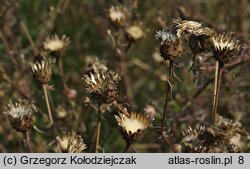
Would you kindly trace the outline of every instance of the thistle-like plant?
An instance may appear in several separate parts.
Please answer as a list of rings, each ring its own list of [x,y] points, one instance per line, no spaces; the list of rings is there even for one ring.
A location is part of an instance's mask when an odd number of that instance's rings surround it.
[[[83,141],[82,137],[74,132],[64,132],[66,131],[62,132],[61,136],[57,136],[56,139],[57,143],[57,147],[60,153],[82,153],[87,147],[85,143]]]
[[[212,43],[213,53],[216,60],[215,80],[214,93],[213,103],[212,116],[212,122],[213,124],[216,123],[216,117],[218,109],[218,105],[220,89],[222,75],[223,73],[223,69],[225,64],[230,63],[236,59],[238,54],[239,53],[242,46],[238,40],[237,40],[230,34],[222,33],[224,34],[219,34],[219,35],[212,38]]]
[[[123,113],[121,113],[117,116],[115,116],[116,119],[123,135],[123,136],[127,143],[127,146],[124,152],[127,152],[133,142],[140,140],[143,136],[146,131],[146,130],[150,125],[150,119],[146,116],[140,113],[134,112],[133,112],[129,114],[131,115],[129,116],[128,116]]]
[[[173,75],[173,70],[174,60],[178,59],[181,55],[183,51],[182,42],[181,38],[180,38],[172,31],[167,31],[163,30],[161,31],[157,31],[155,35],[155,36],[159,43],[159,47],[161,55],[164,59],[169,61],[169,65],[168,80],[168,85],[166,97],[165,102],[164,111],[161,124],[161,129],[160,136],[163,136],[164,132],[164,124],[167,113],[168,106],[172,93],[172,85],[171,83]]]
[[[20,99],[19,100],[13,103],[14,102],[10,102],[7,106],[4,107],[4,112],[3,112],[8,118],[13,128],[22,133],[23,135],[23,137],[21,141],[24,149],[25,151],[25,145],[23,144],[27,143],[29,150],[29,152],[33,152],[32,147],[30,142],[29,131],[33,127],[35,120],[35,115],[38,111],[38,108],[31,102],[27,100],[23,99],[24,100]]]
[[[45,98],[48,111],[49,118],[50,120],[50,125],[48,126],[52,126],[53,124],[53,119],[50,106],[48,95],[47,87],[47,83],[50,81],[52,72],[52,68],[55,62],[55,59],[45,58],[42,57],[40,60],[36,59],[31,63],[30,64],[32,72],[35,77],[42,85],[43,90]]]
[[[83,82],[85,86],[85,89],[92,99],[97,103],[98,107],[97,121],[96,130],[96,141],[95,152],[98,152],[100,148],[99,142],[100,138],[101,122],[103,117],[100,108],[102,104],[111,104],[117,100],[118,98],[118,84],[120,80],[120,76],[116,73],[110,70],[102,69],[97,69],[97,71],[92,71],[95,69],[89,69],[83,76]],[[92,64],[95,65],[97,64]]]

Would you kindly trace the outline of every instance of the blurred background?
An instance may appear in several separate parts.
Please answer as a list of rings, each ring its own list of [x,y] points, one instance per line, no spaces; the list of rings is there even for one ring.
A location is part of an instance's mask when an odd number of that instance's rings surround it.
[[[227,66],[223,78],[219,106],[219,114],[225,117],[241,123],[246,130],[250,132],[250,75],[249,39],[250,35],[250,5],[249,0],[156,0],[44,0],[40,1],[22,0],[0,0],[0,111],[11,100],[22,98],[30,99],[40,108],[35,125],[39,128],[48,123],[47,111],[41,86],[34,80],[29,64],[34,58],[47,36],[55,34],[68,36],[70,43],[65,49],[62,60],[64,77],[62,78],[57,67],[54,67],[49,92],[52,110],[54,118],[56,131],[49,130],[44,133],[40,133],[35,130],[31,131],[31,141],[36,152],[56,152],[55,136],[60,135],[60,131],[75,131],[82,136],[88,147],[87,152],[94,146],[93,135],[96,123],[96,111],[86,103],[87,97],[82,81],[82,76],[86,70],[89,63],[96,57],[112,70],[122,74],[122,80],[120,84],[120,100],[125,103],[129,103],[131,108],[138,111],[144,111],[154,117],[153,125],[160,126],[160,122],[163,111],[167,82],[168,64],[161,59],[158,49],[158,45],[155,39],[155,32],[162,29],[171,29],[173,25],[173,20],[178,18],[196,21],[218,32],[234,32],[237,38],[246,44],[246,48],[241,52],[238,60],[234,64]],[[174,70],[177,77],[173,84],[173,99],[170,104],[166,123],[169,136],[173,143],[180,143],[182,139],[181,132],[189,126],[208,123],[212,108],[214,80],[214,59],[202,60],[203,56],[192,59],[193,54],[188,45],[183,44],[185,49],[183,55],[176,63]],[[123,58],[119,57],[118,47],[113,45],[112,37],[120,36],[120,31],[107,19],[107,12],[110,6],[122,5],[128,9],[130,24],[137,24],[141,26],[143,33],[143,37],[135,41],[128,41],[129,45],[128,50],[124,52]],[[101,131],[100,143],[104,152],[122,152],[127,145],[117,127],[115,119],[109,113],[105,113]],[[0,114],[0,152],[22,152],[20,145],[21,135],[15,131],[4,117]],[[132,145],[137,152],[170,152],[169,147],[160,140],[155,132],[148,130],[142,140]],[[191,71],[190,69],[194,60],[196,64]]]

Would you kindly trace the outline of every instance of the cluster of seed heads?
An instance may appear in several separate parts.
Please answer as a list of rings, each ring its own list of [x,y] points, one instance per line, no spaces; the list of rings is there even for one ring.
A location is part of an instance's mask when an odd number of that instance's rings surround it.
[[[191,49],[194,53],[209,50],[213,52],[214,58],[222,64],[230,63],[235,60],[242,46],[242,44],[231,35],[226,33],[218,34],[210,28],[204,27],[200,22],[177,19],[173,23],[172,30],[160,30],[156,32],[155,37],[159,44],[160,55],[166,60],[175,60],[180,58],[183,52],[183,39],[188,37],[188,42]],[[114,116],[124,138],[128,143],[132,143],[141,139],[149,126],[151,125],[151,119],[141,113],[121,108],[121,104],[118,103],[119,93],[118,87],[121,77],[117,73],[113,71],[97,59],[91,63],[82,78],[86,91],[89,95],[99,106],[103,104],[110,104],[119,112]],[[182,142],[184,146],[183,152],[189,152],[198,153],[203,152],[207,153],[212,152],[242,152],[244,149],[244,138],[249,135],[239,124],[228,121],[220,117],[218,123],[205,126],[197,125],[193,130],[190,126],[183,133],[183,138]],[[29,130],[33,127],[35,120],[35,114],[39,110],[31,101],[21,99],[14,103],[9,103],[4,110],[4,114],[8,117],[13,128],[20,132],[25,132]],[[134,42],[144,37],[144,30],[141,24],[134,22],[133,24],[129,19],[129,13],[127,8],[122,6],[111,6],[106,13],[107,17],[116,28],[122,28],[127,38],[130,42]],[[83,141],[82,137],[74,132],[62,132],[61,136],[56,137],[58,152],[67,153],[82,153],[87,147]],[[46,56],[39,59],[35,59],[30,65],[34,77],[42,84],[47,84],[51,79],[52,69],[57,60]],[[53,35],[47,37],[44,41],[43,46],[43,50],[58,57],[61,53],[70,43],[69,39],[64,34],[61,38],[57,35]]]
[[[99,60],[95,60],[95,62],[90,64],[87,71],[83,76],[83,81],[85,85],[85,89],[90,96],[98,105],[105,104],[109,104],[119,113],[115,117],[117,121],[123,135],[126,141],[131,143],[140,139],[144,134],[146,130],[149,126],[150,122],[149,118],[141,113],[133,112],[128,112],[128,110],[122,106],[122,103],[117,103],[118,95],[119,93],[118,88],[118,84],[121,79],[118,74],[110,70],[104,65],[99,62]]]
[[[123,29],[127,39],[128,40],[131,42],[135,42],[141,39],[145,36],[145,29],[143,29],[142,23],[131,21],[130,17],[129,19],[130,14],[127,8],[123,6],[112,6],[107,10],[106,15],[107,17],[114,26],[120,28],[126,28],[124,29]]]
[[[31,70],[36,80],[40,82],[41,84],[46,85],[51,79],[52,69],[57,59],[50,57],[47,52],[48,52],[53,56],[60,57],[61,53],[70,42],[68,38],[64,34],[61,38],[56,34],[47,37],[43,43],[43,47],[38,55],[34,59],[34,61],[30,63]],[[35,121],[35,115],[37,111],[38,113],[38,108],[31,102],[27,100],[23,99],[19,99],[18,101],[13,103],[11,101],[4,109],[4,113],[8,118],[13,128],[20,132],[25,133],[31,129],[34,125]],[[56,138],[57,142],[57,145],[59,152],[72,153],[79,153],[87,148],[83,141],[82,137],[74,132],[62,132],[62,136]]]
[[[233,61],[237,55],[236,55],[239,51],[242,46],[242,44],[231,35],[226,33],[218,34],[213,30],[207,27],[203,27],[201,23],[197,22],[177,19],[174,23],[172,30],[167,31],[163,30],[157,31],[155,35],[156,38],[159,42],[159,46],[162,57],[167,60],[174,60],[177,58],[179,58],[183,51],[182,46],[182,42],[181,42],[184,37],[188,37],[189,38],[188,42],[190,47],[193,51],[198,51],[211,50],[214,54],[215,59],[216,59],[223,63],[229,63]]]
[[[237,123],[233,123],[232,121],[227,121],[226,119],[220,118],[220,120],[218,124],[214,124],[209,126],[196,126],[193,130],[190,126],[183,134],[184,151],[189,152],[198,153],[203,152],[207,153],[211,152],[215,153],[216,152],[242,152],[244,148],[244,142],[247,141],[243,139],[249,134]]]

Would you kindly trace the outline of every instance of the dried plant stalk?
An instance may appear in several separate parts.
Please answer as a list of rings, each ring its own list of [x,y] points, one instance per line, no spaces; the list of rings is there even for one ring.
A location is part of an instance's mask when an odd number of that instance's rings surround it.
[[[30,139],[28,131],[24,131],[26,132],[22,132],[23,136],[21,140],[22,146],[25,152],[28,152],[33,153],[33,151],[30,141]],[[28,150],[26,150],[26,144],[28,148]]]
[[[136,153],[135,149],[132,147],[132,143],[127,142],[127,144],[123,152],[124,153]]]
[[[95,149],[95,153],[98,153],[100,148],[100,142],[99,144],[100,138],[100,132],[101,128],[102,114],[100,108],[100,106],[98,106],[98,112],[97,116],[98,116],[96,127],[96,136]]]
[[[50,126],[52,126],[54,124],[52,115],[49,101],[47,89],[47,84],[44,84],[42,85],[45,98],[48,112],[50,123],[49,127]]]
[[[161,128],[160,137],[162,137],[164,133],[164,122],[167,114],[168,104],[171,97],[172,90],[171,81],[173,73],[173,60],[170,60],[169,63],[170,63],[169,72],[168,78],[169,78],[167,89],[166,97],[165,102],[164,111],[161,124]]]
[[[222,64],[218,61],[216,61],[215,79],[214,93],[213,100],[212,118],[212,124],[215,124],[216,122],[216,117],[218,109],[219,94],[220,90],[221,80],[223,72],[223,64]]]

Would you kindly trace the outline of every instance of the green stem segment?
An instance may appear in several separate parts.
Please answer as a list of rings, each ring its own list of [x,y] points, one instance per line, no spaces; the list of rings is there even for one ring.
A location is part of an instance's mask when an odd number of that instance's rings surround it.
[[[170,64],[168,77],[169,79],[168,84],[166,97],[165,102],[164,111],[161,124],[161,128],[160,137],[162,137],[164,132],[164,124],[167,113],[168,105],[170,104],[168,104],[171,97],[172,90],[171,81],[173,73],[173,60],[170,60]]]
[[[220,91],[221,80],[223,72],[223,64],[218,61],[216,61],[215,79],[214,92],[213,101],[212,118],[212,124],[215,124],[216,123],[216,119],[218,108],[219,95]]]

